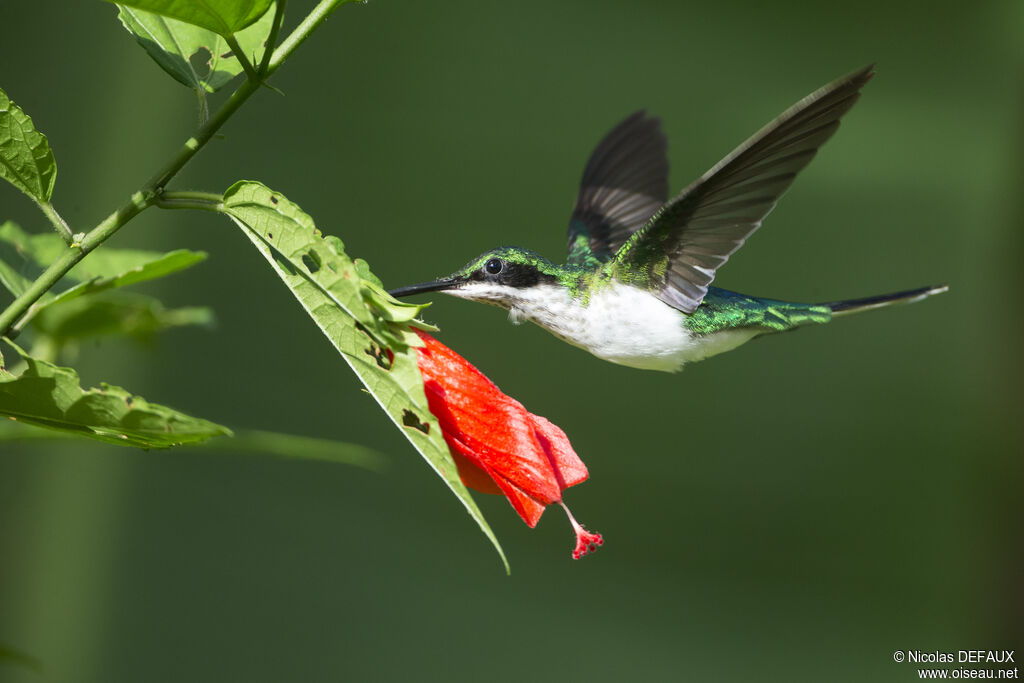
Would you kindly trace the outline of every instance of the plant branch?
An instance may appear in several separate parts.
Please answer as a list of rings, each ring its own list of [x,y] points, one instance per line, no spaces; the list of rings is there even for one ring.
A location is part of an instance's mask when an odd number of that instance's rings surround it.
[[[230,118],[237,110],[259,87],[258,83],[247,80],[238,88],[214,115],[200,129],[195,135],[187,140],[175,156],[147,182],[143,189],[153,191],[163,188],[217,132]]]
[[[37,202],[39,207],[50,222],[54,229],[59,234],[66,244],[70,246],[73,240],[72,231],[50,202]]]
[[[321,0],[282,43],[275,49],[267,70],[267,76],[273,73],[291,54],[303,42],[338,8],[355,0]]]
[[[270,33],[264,45],[264,51],[258,68],[258,72],[261,76],[266,77],[271,57],[277,45],[277,41],[282,24],[286,4],[288,0],[278,0],[275,7],[275,14]]]
[[[216,212],[222,212],[223,195],[196,191],[167,191],[158,194],[155,203],[157,207],[164,209],[192,209]]]
[[[209,118],[209,111],[206,93],[203,87],[200,85],[194,89],[197,99],[198,109],[198,124],[200,127],[206,124]]]
[[[239,61],[249,80],[255,82],[259,81],[260,77],[257,73],[255,68],[249,58],[244,52],[238,42],[233,32],[223,37],[234,54]]]
[[[81,242],[75,241],[21,295],[0,314],[0,336],[5,336],[25,312],[69,271],[89,253],[112,235],[130,219],[153,203],[153,193],[145,194],[138,192],[124,205],[105,219],[86,235]]]
[[[39,276],[28,289],[15,299],[0,315],[0,336],[5,336],[32,305],[90,252],[105,241],[137,214],[156,203],[164,187],[216,133],[260,86],[261,81],[250,76],[230,97],[212,118],[205,123],[193,137],[189,138],[173,158],[121,207],[88,232],[80,242],[72,240],[68,249]],[[317,5],[275,51],[262,78],[268,77],[320,26],[335,9],[354,0],[321,0]],[[240,51],[235,51],[244,65],[248,61]],[[194,206],[187,208],[208,208],[203,201],[204,207]]]

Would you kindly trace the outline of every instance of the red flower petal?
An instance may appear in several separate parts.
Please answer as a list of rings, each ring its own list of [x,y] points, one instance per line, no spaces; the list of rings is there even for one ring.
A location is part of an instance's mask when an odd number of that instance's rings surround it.
[[[588,476],[586,466],[574,451],[563,430],[546,419],[528,412],[520,402],[505,394],[469,362],[425,332],[416,331],[425,344],[418,349],[418,362],[430,411],[437,418],[464,483],[471,488],[486,493],[504,493],[516,511],[531,528],[536,525],[546,505],[562,502],[562,490],[586,480]],[[601,536],[587,532],[569,515],[577,536],[577,547],[573,557],[579,557],[602,543]]]
[[[535,433],[542,447],[546,453],[559,482],[560,490],[584,482],[588,477],[587,468],[575,452],[563,430],[542,416],[531,414]]]

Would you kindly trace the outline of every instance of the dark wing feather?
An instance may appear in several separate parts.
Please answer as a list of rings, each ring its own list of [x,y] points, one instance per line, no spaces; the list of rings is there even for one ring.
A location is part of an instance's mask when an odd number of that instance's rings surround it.
[[[608,260],[633,233],[642,228],[668,198],[668,165],[666,153],[667,143],[658,118],[648,117],[642,109],[626,118],[604,137],[592,154],[585,168],[568,230],[570,262],[592,255],[601,260]],[[586,241],[586,247],[581,249],[576,241],[582,236]]]
[[[657,291],[662,301],[685,313],[693,313],[700,304],[717,270],[761,224],[799,172],[809,163],[819,148],[838,128],[840,119],[859,98],[859,91],[873,75],[873,65],[830,83],[801,100],[736,149],[658,211],[644,228],[632,236],[616,255],[612,267],[623,276],[646,278],[644,284]]]

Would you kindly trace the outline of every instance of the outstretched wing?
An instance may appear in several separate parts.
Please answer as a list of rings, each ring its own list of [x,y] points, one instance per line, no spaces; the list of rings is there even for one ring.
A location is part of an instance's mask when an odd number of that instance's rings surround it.
[[[656,292],[661,301],[685,313],[693,313],[701,303],[717,270],[759,226],[794,179],[838,128],[840,119],[859,98],[859,91],[874,74],[871,65],[826,85],[800,101],[754,135],[669,202],[619,250],[610,266],[617,278],[636,281]]]
[[[568,230],[569,263],[585,263],[590,257],[607,262],[633,233],[642,228],[668,197],[668,165],[666,153],[667,143],[658,118],[648,117],[645,110],[641,110],[626,118],[604,137],[592,154],[585,168]]]

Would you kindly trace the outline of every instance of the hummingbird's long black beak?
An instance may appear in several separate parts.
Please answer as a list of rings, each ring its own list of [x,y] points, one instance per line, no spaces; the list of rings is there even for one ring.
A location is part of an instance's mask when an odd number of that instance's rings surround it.
[[[389,294],[394,297],[399,298],[416,294],[440,291],[452,288],[457,285],[459,281],[454,279],[440,279],[435,281],[416,284],[389,290]]]

